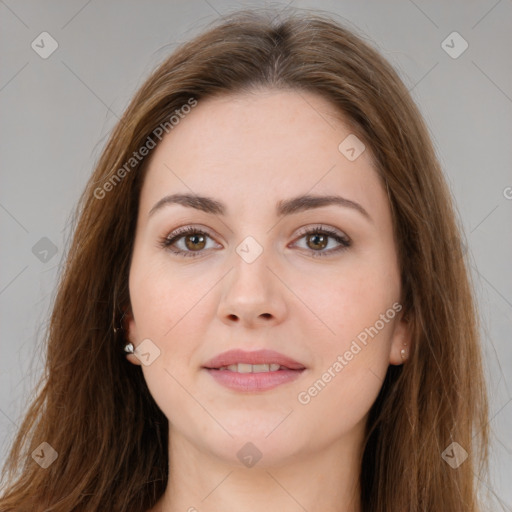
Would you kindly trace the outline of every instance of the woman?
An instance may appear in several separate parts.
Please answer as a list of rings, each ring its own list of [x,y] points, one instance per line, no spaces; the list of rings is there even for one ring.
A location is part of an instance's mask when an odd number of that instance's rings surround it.
[[[17,436],[3,473],[9,477],[0,510],[105,511],[330,510],[340,512],[480,511],[475,480],[487,463],[487,403],[481,365],[477,317],[450,196],[421,115],[395,71],[377,52],[351,32],[323,16],[293,14],[281,20],[273,13],[242,12],[231,16],[176,51],[145,81],[115,128],[81,200],[76,229],[54,307],[48,334],[47,372]]]

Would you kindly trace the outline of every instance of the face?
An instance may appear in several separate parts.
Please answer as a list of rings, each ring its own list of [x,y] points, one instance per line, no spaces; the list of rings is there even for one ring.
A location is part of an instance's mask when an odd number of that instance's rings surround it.
[[[408,340],[406,325],[401,318],[399,270],[387,195],[372,164],[369,147],[358,156],[342,143],[352,132],[326,100],[314,94],[285,91],[260,91],[203,100],[171,131],[153,151],[141,195],[129,281],[131,309],[128,315],[128,337],[143,356],[128,355],[130,362],[140,365],[153,398],[169,420],[171,438],[230,463],[240,464],[240,449],[250,451],[246,444],[250,440],[263,456],[259,464],[276,464],[335,446],[344,447],[360,440],[368,412],[377,396],[389,364],[402,364],[400,351]],[[198,210],[199,201],[177,203],[162,199],[177,193],[209,197],[215,202]],[[288,202],[301,195],[344,197],[337,203]],[[242,351],[227,360],[211,360],[230,349]],[[238,362],[245,363],[225,370],[218,367]],[[276,353],[251,354],[264,349]]]

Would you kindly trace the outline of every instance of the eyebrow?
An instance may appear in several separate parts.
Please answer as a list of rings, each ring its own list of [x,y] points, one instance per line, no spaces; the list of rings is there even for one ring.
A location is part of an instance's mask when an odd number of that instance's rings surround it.
[[[336,195],[326,195],[322,196],[305,194],[292,198],[278,201],[276,205],[276,213],[279,217],[293,214],[312,209],[333,205],[354,209],[360,213],[368,220],[372,222],[371,218],[367,211],[358,203],[343,197]],[[151,209],[148,216],[151,216],[164,207],[168,205],[177,204],[187,207],[203,211],[210,214],[225,216],[228,209],[225,204],[213,198],[192,194],[173,194],[164,197],[157,202]]]

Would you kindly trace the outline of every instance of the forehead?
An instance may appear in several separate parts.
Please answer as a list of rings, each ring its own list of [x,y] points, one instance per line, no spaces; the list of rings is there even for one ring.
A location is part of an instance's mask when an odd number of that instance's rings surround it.
[[[378,204],[382,199],[382,188],[372,162],[370,151],[365,151],[352,162],[339,150],[340,143],[353,134],[352,130],[332,104],[321,96],[309,92],[263,90],[249,93],[219,96],[202,100],[165,136],[160,144],[153,150],[141,196],[141,210],[148,211],[157,200],[167,193],[183,192],[224,198],[229,205],[235,203],[240,210],[250,201],[252,206],[272,200],[272,205],[283,198],[307,192],[319,194],[342,193],[357,201]]]

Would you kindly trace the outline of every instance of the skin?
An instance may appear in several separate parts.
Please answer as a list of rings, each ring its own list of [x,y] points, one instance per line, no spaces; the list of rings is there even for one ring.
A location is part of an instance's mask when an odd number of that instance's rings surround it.
[[[298,394],[308,389],[349,348],[353,339],[401,299],[400,275],[387,195],[374,169],[369,148],[351,162],[337,148],[351,131],[328,101],[313,93],[262,90],[202,100],[154,149],[141,195],[129,281],[131,308],[128,315],[128,339],[136,346],[148,337],[161,354],[147,367],[134,355],[127,356],[132,363],[140,366],[153,398],[169,420],[169,445],[170,475],[166,492],[151,512],[300,510],[317,511],[358,512],[359,472],[364,428],[369,410],[376,399],[389,365],[403,364],[400,349],[411,346],[408,325],[400,313],[387,323],[307,405],[298,402]],[[234,347],[249,350],[271,348],[301,362],[307,368],[297,380],[259,393],[243,393],[222,387],[201,367],[209,358]],[[372,220],[352,208],[329,205],[277,218],[274,207],[278,201],[306,193],[321,195],[337,194],[361,204]],[[209,196],[227,204],[226,216],[218,216],[179,205],[169,205],[148,217],[149,210],[164,196],[180,192]],[[327,247],[318,249],[313,236],[300,236],[299,228],[320,225],[338,230],[353,242],[348,249],[322,257],[312,257],[312,252],[326,252],[340,245],[331,237]],[[177,255],[157,243],[178,228],[189,224],[210,232],[205,246],[184,236],[173,247],[202,253],[194,258]],[[249,265],[235,250],[246,236],[252,236],[264,251]],[[252,468],[244,467],[236,453],[250,440],[263,455]]]

